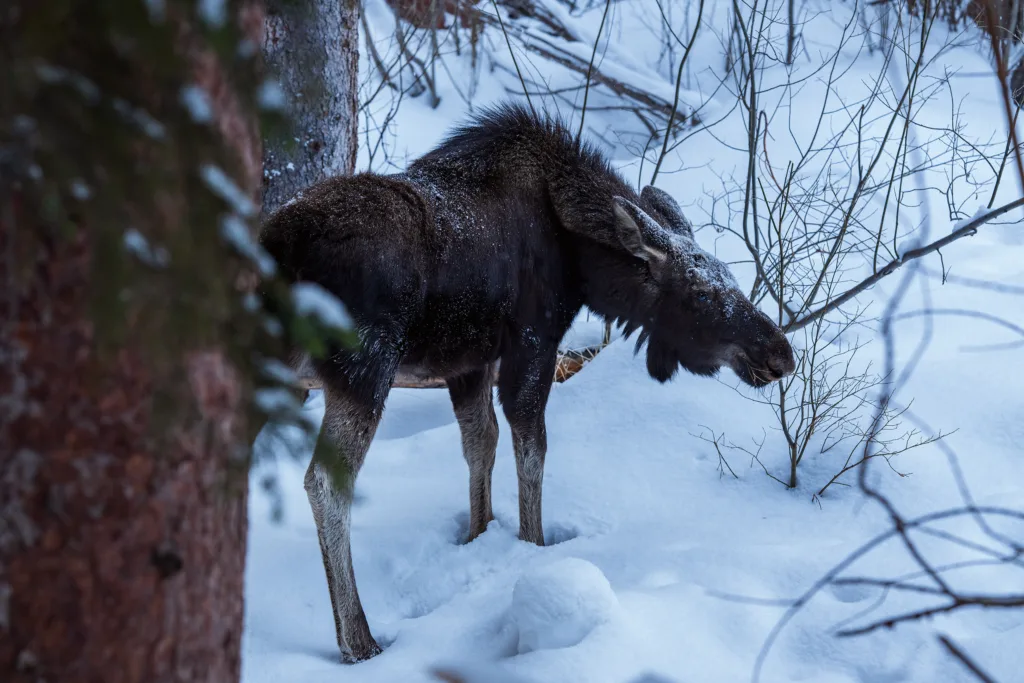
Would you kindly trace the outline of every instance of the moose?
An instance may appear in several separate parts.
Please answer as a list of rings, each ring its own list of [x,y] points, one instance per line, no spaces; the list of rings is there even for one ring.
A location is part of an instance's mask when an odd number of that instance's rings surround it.
[[[543,546],[541,492],[546,449],[545,409],[552,384],[559,344],[583,306],[621,327],[627,337],[638,331],[637,354],[646,346],[647,371],[659,383],[671,379],[679,368],[708,377],[727,365],[749,386],[762,387],[794,371],[794,353],[783,331],[742,293],[725,263],[698,247],[691,225],[672,196],[650,185],[635,193],[595,147],[572,134],[564,122],[508,103],[479,113],[401,173],[386,175],[367,172],[321,180],[266,218],[259,239],[289,282],[312,281],[336,296],[350,310],[361,340],[355,349],[339,345],[317,360],[296,352],[292,365],[309,368],[323,385],[325,415],[318,443],[304,480],[318,533],[343,661],[359,662],[382,652],[370,632],[357,591],[349,543],[353,484],[373,438],[396,375],[445,378],[469,470],[470,541],[483,533],[492,519],[491,478],[499,435],[491,384],[498,363],[497,394],[512,434],[518,481],[519,539]],[[348,477],[332,476],[340,467]]]

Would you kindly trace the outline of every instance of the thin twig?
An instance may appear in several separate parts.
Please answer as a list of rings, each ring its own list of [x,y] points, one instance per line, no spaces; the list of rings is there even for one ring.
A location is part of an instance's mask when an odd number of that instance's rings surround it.
[[[654,184],[668,151],[668,146],[674,122],[678,109],[683,72],[700,26],[705,4],[705,0],[700,0],[697,17],[692,34],[681,58],[677,71],[672,109],[667,123],[661,152],[649,183]]]
[[[497,5],[496,0],[492,0],[492,4],[507,45],[509,52],[521,84],[522,84],[526,98],[532,114],[536,119],[537,112],[533,105],[527,88],[526,83],[521,71],[512,46],[510,38],[506,29],[504,23]]]
[[[955,659],[959,660],[977,679],[983,683],[996,683],[995,679],[982,670],[963,650],[946,635],[939,635],[938,639],[940,642]]]
[[[582,140],[586,112],[589,95],[592,74],[598,48],[605,24],[611,5],[611,0],[606,0],[605,6],[597,33],[594,42],[592,53],[586,75],[586,80],[583,100],[580,118],[579,130],[577,136],[577,141]]]

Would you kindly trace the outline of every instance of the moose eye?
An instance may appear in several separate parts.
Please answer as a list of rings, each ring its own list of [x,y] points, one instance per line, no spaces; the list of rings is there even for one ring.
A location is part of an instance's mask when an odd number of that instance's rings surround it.
[[[699,288],[695,290],[694,294],[696,301],[702,304],[708,304],[710,301],[710,297],[709,292],[702,288]]]

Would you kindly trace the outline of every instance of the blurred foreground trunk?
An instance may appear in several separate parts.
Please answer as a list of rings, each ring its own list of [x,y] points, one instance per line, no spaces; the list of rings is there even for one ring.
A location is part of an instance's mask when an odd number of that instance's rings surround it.
[[[262,15],[258,2],[132,1],[127,2],[8,0],[0,13],[0,270],[0,679],[6,682],[149,683],[176,681],[229,683],[239,679],[243,603],[250,392],[240,365],[244,312],[238,302],[253,274],[225,242],[244,240],[246,201],[258,197],[260,151],[258,126],[240,85],[255,89],[259,60],[246,56],[245,45],[259,45]]]

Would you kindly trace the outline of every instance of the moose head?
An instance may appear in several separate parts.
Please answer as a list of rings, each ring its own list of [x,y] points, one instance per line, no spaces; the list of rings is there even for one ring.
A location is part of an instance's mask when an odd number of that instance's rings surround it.
[[[638,346],[647,341],[647,363],[649,375],[661,382],[669,380],[680,366],[692,373],[705,376],[715,375],[722,366],[728,366],[748,385],[762,387],[793,372],[795,365],[793,350],[782,330],[744,295],[725,263],[700,248],[695,239],[691,225],[674,199],[662,190],[649,186],[641,192],[640,201],[648,210],[621,196],[614,197],[615,236],[622,247],[647,264],[653,285]]]

